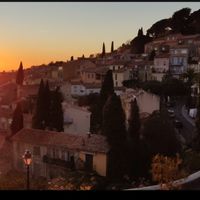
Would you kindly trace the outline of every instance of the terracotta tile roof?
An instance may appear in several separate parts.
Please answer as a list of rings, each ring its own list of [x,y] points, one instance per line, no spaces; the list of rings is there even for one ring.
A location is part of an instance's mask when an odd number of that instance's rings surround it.
[[[101,67],[97,67],[93,68],[95,67],[90,68],[86,68],[81,71],[85,72],[94,73],[107,74],[105,73],[109,70],[109,66],[103,66]]]
[[[25,85],[21,87],[21,96],[25,97],[31,95],[37,95],[39,88],[39,84],[34,84],[36,85]]]
[[[166,53],[164,54],[160,54],[155,56],[155,58],[169,58],[170,56],[170,54]]]
[[[60,132],[48,131],[33,129],[24,128],[14,135],[11,139],[14,141],[18,141],[24,143],[35,145],[48,146],[57,146],[65,148],[72,150],[82,151],[95,152],[107,153],[109,150],[109,146],[106,140],[106,137],[101,135],[91,134],[91,137],[88,137],[88,135],[69,134]]]

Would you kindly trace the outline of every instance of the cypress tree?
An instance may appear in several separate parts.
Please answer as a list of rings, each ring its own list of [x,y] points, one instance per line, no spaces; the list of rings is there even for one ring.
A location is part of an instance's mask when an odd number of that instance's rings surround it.
[[[23,115],[21,105],[22,104],[18,103],[15,110],[14,110],[12,123],[11,124],[11,132],[13,136],[15,134],[23,128]]]
[[[112,70],[108,70],[105,77],[101,87],[100,94],[101,103],[101,107],[102,109],[109,96],[113,94],[114,92],[114,86],[113,79]]]
[[[139,139],[139,133],[141,125],[139,111],[139,106],[138,108],[136,97],[133,102],[132,100],[131,103],[131,107],[130,112],[129,125],[128,132],[132,139],[136,140],[137,142]]]
[[[36,129],[44,129],[45,127],[44,115],[45,111],[45,106],[44,89],[44,83],[42,78],[41,80],[38,93],[37,98],[36,108],[34,113],[32,123],[32,127]]]
[[[74,59],[73,55],[72,57],[71,55],[71,61],[75,60]]]
[[[109,96],[113,94],[114,92],[114,86],[113,81],[112,70],[108,70],[104,79],[102,83],[101,89],[100,92],[99,99],[92,105],[90,109],[91,111],[91,116],[90,131],[93,132],[97,133],[101,128],[102,126],[102,117],[103,107],[105,103]]]
[[[44,90],[44,103],[45,101],[44,108],[44,116],[45,126],[46,128],[50,126],[50,118],[49,114],[50,110],[51,96],[50,90],[49,87],[49,83],[47,79],[46,84]]]
[[[20,62],[20,65],[17,72],[16,79],[16,83],[19,85],[23,85],[24,75],[22,62]]]
[[[64,122],[63,116],[62,103],[63,99],[62,95],[59,90],[59,88],[58,86],[54,92],[53,90],[51,97],[52,95],[52,98],[50,110],[50,117],[51,115],[50,120],[51,118],[50,123],[50,128],[51,130],[55,130],[59,132],[65,131],[64,130],[63,120]]]
[[[102,57],[106,56],[105,55],[105,43],[103,43],[102,52]]]
[[[107,138],[107,140],[110,146],[110,150],[108,166],[108,175],[111,178],[119,179],[123,177],[123,176],[126,172],[127,165],[126,156],[125,156],[127,152],[126,149],[126,134],[125,119],[125,115],[122,107],[120,98],[114,93],[108,99],[104,107],[103,112],[103,123],[102,132]]]
[[[140,175],[141,162],[140,139],[140,129],[141,125],[139,113],[139,107],[138,107],[136,98],[133,100],[135,101],[131,101],[130,116],[129,120],[128,133],[130,137],[130,150],[129,169],[129,175],[135,179],[137,179]]]
[[[111,54],[114,50],[114,42],[112,40],[111,47]]]
[[[102,114],[103,108],[106,102],[110,95],[114,94],[114,86],[113,79],[112,70],[108,70],[105,77],[101,87],[100,93],[100,97],[99,108],[98,106],[99,110],[99,122],[101,128],[102,125]]]

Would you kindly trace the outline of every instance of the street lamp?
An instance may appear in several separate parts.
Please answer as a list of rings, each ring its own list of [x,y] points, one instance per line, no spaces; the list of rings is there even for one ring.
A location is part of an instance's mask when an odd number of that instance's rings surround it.
[[[32,161],[32,156],[30,151],[28,150],[26,150],[23,156],[23,159],[25,164],[27,168],[27,190],[29,190],[29,167]]]

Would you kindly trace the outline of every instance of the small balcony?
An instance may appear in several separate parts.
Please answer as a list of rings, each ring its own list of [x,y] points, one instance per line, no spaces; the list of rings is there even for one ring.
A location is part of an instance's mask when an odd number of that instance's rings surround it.
[[[49,157],[48,155],[44,155],[43,158],[43,162],[49,164],[56,165],[61,167],[73,169],[74,167],[74,163],[71,161],[66,161],[61,159],[53,158]]]

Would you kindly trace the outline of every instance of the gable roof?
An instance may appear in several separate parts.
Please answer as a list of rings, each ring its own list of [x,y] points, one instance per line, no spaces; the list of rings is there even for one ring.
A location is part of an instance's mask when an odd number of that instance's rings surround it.
[[[109,146],[108,144],[105,136],[93,134],[92,133],[90,137],[89,138],[87,134],[83,135],[65,133],[61,132],[49,131],[44,130],[32,129],[24,128],[14,135],[11,139],[14,141],[35,145],[48,146],[58,146],[62,148],[66,148],[72,150],[84,151],[93,152],[107,153],[109,150]]]

